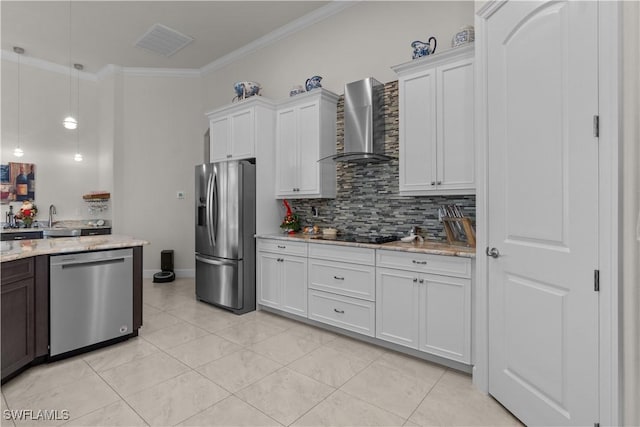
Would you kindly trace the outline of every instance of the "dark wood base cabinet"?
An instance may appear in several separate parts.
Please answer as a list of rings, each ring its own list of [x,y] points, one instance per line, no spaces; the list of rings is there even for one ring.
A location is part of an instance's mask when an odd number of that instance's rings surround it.
[[[46,355],[48,351],[48,256],[34,257],[1,263],[1,272],[2,282],[0,287],[1,315],[1,374],[3,382],[12,375],[31,363],[34,359]]]
[[[31,365],[41,363],[48,360],[49,352],[49,255],[32,257],[1,263],[0,309],[1,313],[1,382],[4,383]],[[142,247],[134,247],[133,290],[133,325],[134,331],[130,336],[137,336],[137,330],[142,324]]]

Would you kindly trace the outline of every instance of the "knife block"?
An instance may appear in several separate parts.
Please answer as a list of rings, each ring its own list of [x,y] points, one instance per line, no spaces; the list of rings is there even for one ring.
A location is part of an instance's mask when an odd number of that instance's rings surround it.
[[[475,248],[476,244],[475,233],[473,227],[469,218],[463,217],[443,217],[442,219],[447,237],[448,242],[453,245],[461,245]],[[460,231],[457,225],[461,225],[464,236],[459,236]]]

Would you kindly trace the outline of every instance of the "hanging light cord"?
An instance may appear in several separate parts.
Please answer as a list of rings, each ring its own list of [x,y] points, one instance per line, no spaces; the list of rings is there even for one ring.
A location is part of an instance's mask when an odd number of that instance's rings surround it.
[[[21,147],[21,53],[25,51],[16,51],[18,54],[18,86],[17,90],[18,96],[18,142],[17,146],[19,150]]]
[[[72,72],[71,65],[72,67],[71,58],[71,38],[72,40],[71,33],[72,33],[71,28],[71,0],[69,2],[69,23],[68,21],[69,26],[68,37],[69,41],[68,46],[68,56],[69,62],[68,60],[69,70],[69,114],[72,114]]]
[[[77,89],[77,109],[76,118],[79,124],[80,122],[80,118],[79,114],[80,110],[80,86],[79,75],[81,68],[82,70],[82,65],[78,64],[74,64],[75,69],[76,67]],[[80,142],[79,141],[80,128],[79,126],[76,133],[77,139],[77,148],[76,153],[80,154],[79,146]]]

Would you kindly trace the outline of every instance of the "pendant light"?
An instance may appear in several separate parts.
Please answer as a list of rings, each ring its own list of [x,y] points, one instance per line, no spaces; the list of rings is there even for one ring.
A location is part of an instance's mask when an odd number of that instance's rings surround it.
[[[13,51],[18,55],[18,84],[17,88],[18,96],[18,115],[17,119],[18,129],[18,138],[17,145],[13,153],[15,157],[21,157],[25,154],[20,145],[21,133],[21,95],[20,91],[21,87],[21,55],[24,54],[24,49],[20,47],[13,47]]]
[[[79,72],[84,69],[82,64],[74,64],[74,68],[76,69],[77,91],[77,116],[79,120],[80,102],[80,91]],[[76,138],[77,146],[76,153],[74,156],[74,160],[77,162],[83,162],[83,157],[80,151],[80,129],[78,129],[76,133]]]
[[[63,125],[66,129],[73,130],[78,127],[78,121],[73,117],[72,112],[72,71],[70,67],[69,72],[69,115],[63,119]],[[69,39],[69,43],[68,47],[69,51],[69,64],[71,64],[71,0],[69,2],[69,22],[68,20],[69,29],[68,33]]]

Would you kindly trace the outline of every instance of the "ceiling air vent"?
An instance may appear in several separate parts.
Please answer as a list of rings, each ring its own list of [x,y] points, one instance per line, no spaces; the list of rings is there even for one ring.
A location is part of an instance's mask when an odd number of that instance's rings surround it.
[[[135,46],[139,47],[164,56],[169,57],[193,41],[194,39],[166,26],[159,24],[154,24],[145,34],[136,41]]]

